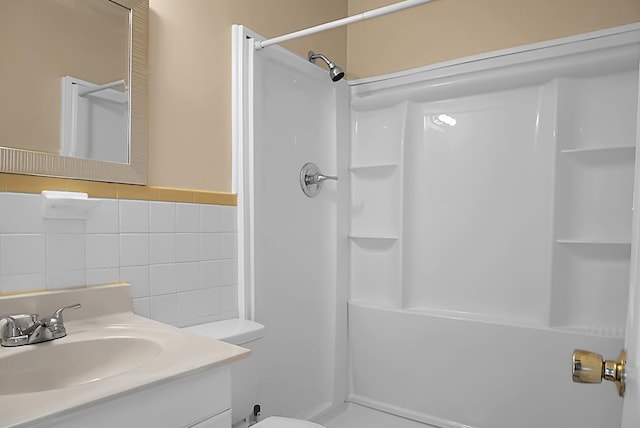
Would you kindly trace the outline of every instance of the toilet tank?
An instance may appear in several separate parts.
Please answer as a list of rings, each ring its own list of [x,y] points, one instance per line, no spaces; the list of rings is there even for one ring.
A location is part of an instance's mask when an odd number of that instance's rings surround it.
[[[231,370],[232,396],[232,418],[234,426],[240,421],[253,413],[253,409],[258,399],[261,383],[261,361],[262,355],[261,344],[265,329],[263,325],[250,320],[238,319],[230,319],[186,327],[186,330],[211,338],[223,341],[249,349],[253,352],[248,358],[232,363]]]

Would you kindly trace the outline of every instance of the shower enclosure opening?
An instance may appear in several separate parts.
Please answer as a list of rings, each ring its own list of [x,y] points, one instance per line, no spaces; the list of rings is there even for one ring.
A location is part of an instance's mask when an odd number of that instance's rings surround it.
[[[240,80],[236,109],[246,120],[238,125],[243,186],[238,198],[242,216],[245,288],[249,313],[274,331],[265,393],[274,398],[265,407],[266,411],[314,420],[330,428],[353,428],[346,422],[355,415],[382,421],[395,417],[411,426],[494,428],[556,426],[633,427],[623,420],[624,402],[610,389],[573,384],[568,366],[574,348],[587,348],[612,358],[624,347],[629,283],[634,284],[638,236],[631,206],[636,191],[636,155],[639,91],[640,25],[504,51],[369,80],[331,83],[324,70],[283,49],[257,49],[260,37],[241,27],[236,29]],[[320,170],[341,177],[312,199],[299,190],[321,175]],[[301,175],[300,166],[315,162],[315,173]],[[356,426],[403,426],[382,422]]]

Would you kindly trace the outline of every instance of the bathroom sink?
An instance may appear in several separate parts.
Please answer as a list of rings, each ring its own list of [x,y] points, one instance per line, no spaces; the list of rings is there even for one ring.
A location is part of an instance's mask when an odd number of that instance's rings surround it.
[[[162,351],[162,347],[154,341],[141,338],[113,336],[87,340],[67,341],[68,337],[63,339],[25,347],[3,356],[0,360],[0,395],[22,394],[66,388],[98,381],[133,370],[158,357]]]
[[[56,313],[57,309],[76,303],[80,304],[80,309],[64,313],[67,336],[46,342],[13,347],[0,347],[0,427],[22,428],[34,426],[42,427],[67,425],[51,425],[51,421],[84,411],[90,407],[112,401],[194,375],[204,373],[247,356],[250,352],[243,348],[210,339],[135,315],[132,310],[132,300],[128,283],[119,283],[90,287],[0,296],[0,314]]]

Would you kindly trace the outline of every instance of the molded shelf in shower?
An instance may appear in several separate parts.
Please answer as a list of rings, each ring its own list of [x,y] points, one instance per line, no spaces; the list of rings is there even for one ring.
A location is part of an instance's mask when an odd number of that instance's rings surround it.
[[[352,166],[348,169],[353,172],[364,172],[369,171],[382,170],[387,169],[392,170],[398,167],[400,165],[397,163],[387,163],[383,164],[379,164],[361,165]]]
[[[638,72],[636,67],[621,72],[607,73],[585,78],[574,77],[558,79],[557,131],[558,141],[564,149],[588,149],[594,147],[607,147],[632,146],[636,139],[637,106],[638,96]]]
[[[571,241],[579,241],[629,242],[631,234],[631,220],[634,185],[634,174],[635,150],[605,150],[585,152],[571,152],[574,154],[558,156],[556,177],[555,228],[558,237]]]
[[[561,150],[561,154],[566,161],[568,168],[576,168],[580,167],[589,170],[592,168],[611,168],[628,164],[633,166],[635,159],[635,147],[621,146],[608,148],[589,148],[569,149]]]
[[[635,146],[631,145],[622,145],[620,146],[611,146],[591,147],[577,148],[565,149],[561,150],[561,153],[566,154],[584,154],[591,153],[595,154],[612,151],[626,151],[635,152]]]
[[[366,234],[349,234],[349,238],[355,240],[395,240],[399,239],[399,237],[395,235],[380,235],[370,234],[372,235]]]
[[[631,242],[627,240],[606,240],[584,239],[559,239],[555,242],[559,244],[576,245],[622,245],[626,245],[630,246]]]
[[[630,267],[631,244],[625,240],[602,240],[586,239],[584,240],[559,240],[553,251],[554,263],[552,270],[552,289],[549,325],[553,328],[567,328],[593,335],[604,335],[608,330],[615,331],[623,328],[625,323]]]

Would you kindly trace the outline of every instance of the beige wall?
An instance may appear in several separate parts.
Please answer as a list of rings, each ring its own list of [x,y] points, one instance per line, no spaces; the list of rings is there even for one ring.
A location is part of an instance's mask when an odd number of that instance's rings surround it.
[[[271,37],[398,1],[396,0],[236,0],[151,0],[150,41],[150,105],[149,184],[153,185],[229,192],[231,188],[231,23],[241,23],[267,37]],[[440,0],[434,3],[350,26],[291,42],[284,46],[303,56],[310,49],[324,53],[341,65],[346,65],[348,78],[352,79],[393,72],[484,52],[640,21],[640,0]]]
[[[235,23],[243,24],[266,37],[271,37],[342,17],[347,14],[347,0],[150,0],[149,79],[149,170],[148,181],[150,185],[220,191],[231,191],[231,25]],[[341,65],[346,62],[346,29],[342,28],[291,42],[283,46],[301,55],[311,49],[324,53]]]
[[[347,79],[367,77],[403,70],[476,54],[640,21],[640,0],[440,0],[435,2],[379,18],[350,25],[348,29],[347,66]],[[393,3],[397,0],[349,0],[349,15]]]
[[[56,153],[60,152],[61,77],[67,75],[98,83],[110,82],[128,77],[128,32],[129,20],[127,11],[117,5],[99,0],[60,0],[56,1],[22,0],[20,1],[0,1],[0,146]]]
[[[270,37],[395,2],[391,0],[151,0],[149,46],[149,184],[153,186],[225,192],[231,191],[231,23],[242,23],[265,36]],[[406,11],[293,41],[283,45],[303,57],[309,49],[324,53],[346,69],[349,79],[372,76],[430,64],[474,54],[640,21],[640,0],[440,0]],[[55,76],[71,73],[59,65],[64,57],[83,65],[97,64],[86,54],[78,55],[75,46],[71,54],[54,53],[53,46],[88,40],[77,37],[65,42],[66,32],[74,23],[92,27],[86,19],[75,19],[68,23],[39,0],[24,0],[19,2],[3,2],[3,7],[31,7],[29,25],[17,19],[17,11],[0,12],[0,53],[14,64],[42,59],[44,64],[28,67],[28,71],[15,73],[16,68],[0,67],[0,137],[2,145],[40,150],[56,151],[59,143],[59,82],[57,77],[42,87],[30,73],[41,73],[45,67],[56,67]],[[45,33],[49,48],[45,52],[29,57],[36,33]],[[110,75],[101,75],[108,70],[101,65],[97,70],[78,76],[98,81],[116,80]],[[21,108],[11,97],[30,100]],[[73,0],[57,0],[54,4],[71,5]],[[33,95],[24,96],[26,89],[36,90]],[[43,24],[34,24],[37,17],[44,17]],[[103,55],[106,47],[96,50]]]

